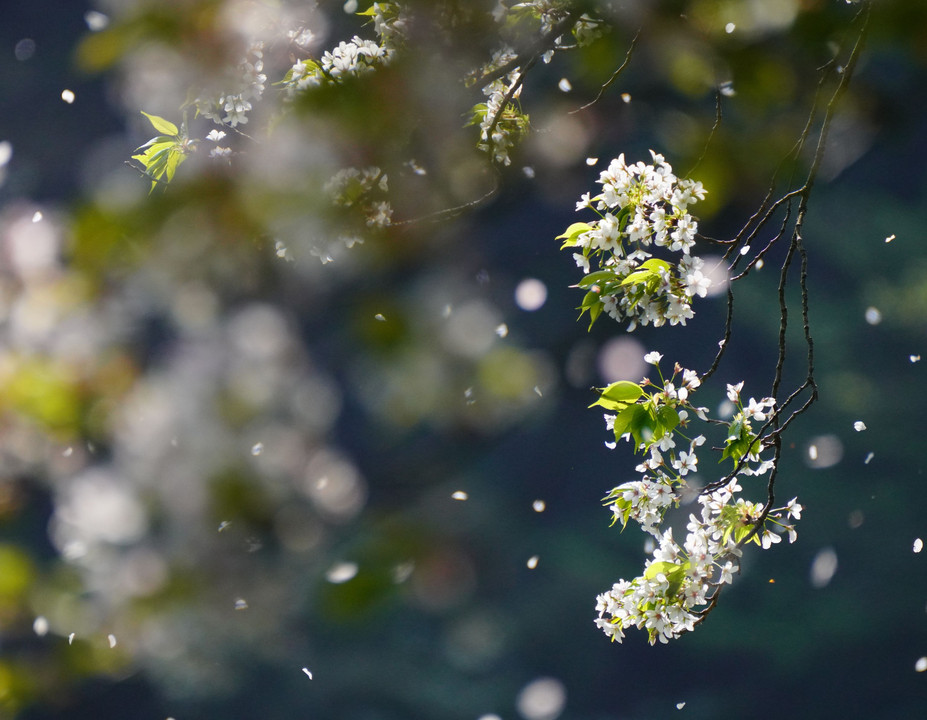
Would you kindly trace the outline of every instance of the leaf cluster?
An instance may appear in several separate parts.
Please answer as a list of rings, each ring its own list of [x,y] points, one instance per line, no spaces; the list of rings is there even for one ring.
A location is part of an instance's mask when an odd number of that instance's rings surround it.
[[[143,166],[145,174],[152,178],[150,193],[158,182],[170,182],[179,166],[195,146],[189,139],[185,121],[180,129],[173,123],[161,117],[141,111],[160,134],[136,149],[137,154],[131,157]]]

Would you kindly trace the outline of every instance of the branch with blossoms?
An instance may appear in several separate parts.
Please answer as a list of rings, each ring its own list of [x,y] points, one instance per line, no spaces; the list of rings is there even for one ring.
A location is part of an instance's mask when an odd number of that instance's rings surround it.
[[[606,408],[606,427],[615,434],[615,443],[627,440],[644,459],[634,468],[640,477],[613,488],[604,498],[614,524],[636,523],[657,544],[639,577],[620,580],[596,598],[596,625],[612,640],[621,641],[629,627],[646,631],[650,643],[664,643],[694,629],[715,609],[723,587],[733,582],[745,544],[753,543],[766,550],[781,541],[783,532],[794,543],[803,509],[795,497],[782,507],[775,506],[775,484],[783,431],[817,399],[808,298],[808,257],[802,241],[802,226],[836,104],[846,89],[864,43],[868,22],[868,5],[857,16],[861,27],[845,65],[834,61],[824,68],[818,98],[833,72],[840,76],[821,119],[812,162],[803,183],[772,202],[773,189],[737,236],[727,242],[728,310],[719,350],[709,369],[701,375],[676,363],[668,379],[660,371],[661,354],[649,352],[644,359],[656,367],[660,383],[619,381],[601,389],[595,405]],[[585,275],[575,286],[586,291],[578,310],[590,316],[590,329],[603,312],[633,331],[639,326],[685,325],[694,315],[692,299],[706,296],[712,282],[701,258],[694,254],[699,228],[689,209],[707,194],[699,181],[678,178],[664,156],[651,150],[651,163],[628,164],[622,154],[600,173],[598,194],[584,193],[575,209],[596,212],[598,219],[573,223],[559,237]],[[743,399],[743,381],[726,385],[730,418],[709,418],[707,408],[693,404],[693,395],[719,367],[733,330],[734,284],[760,266],[773,246],[787,236],[790,242],[780,270],[777,294],[780,316],[776,367],[769,397]],[[799,290],[807,364],[806,379],[782,400],[778,400],[787,354],[788,304],[785,297],[795,256],[800,258]],[[725,430],[718,451],[730,470],[716,481],[690,487],[707,435],[694,430],[699,422],[706,432]],[[736,273],[738,262],[749,254],[750,244],[781,208],[785,213],[778,233]],[[677,513],[685,492],[697,492],[698,512],[688,512],[685,540],[679,543],[669,522]],[[752,501],[741,494],[754,477],[766,477],[765,499]],[[818,99],[794,151],[798,157],[815,127]]]
[[[817,399],[808,297],[808,260],[801,232],[836,105],[852,76],[866,33],[869,4],[863,4],[856,21],[857,42],[843,63],[836,57],[822,69],[818,92],[805,127],[787,160],[796,162],[810,154],[810,166],[803,180],[790,178],[782,191],[776,175],[762,204],[732,239],[712,241],[700,235],[694,209],[708,192],[698,180],[678,176],[662,154],[651,150],[650,162],[628,162],[622,153],[599,174],[597,191],[583,194],[575,208],[587,216],[557,236],[583,273],[576,286],[584,292],[579,309],[592,326],[604,314],[633,331],[640,327],[684,326],[711,289],[715,273],[698,252],[711,241],[726,249],[720,265],[728,280],[728,311],[717,355],[703,374],[673,364],[673,372],[659,383],[617,383],[602,389],[597,405],[605,408],[615,442],[628,441],[643,458],[637,467],[639,479],[612,489],[605,498],[615,522],[636,523],[660,544],[637,579],[621,582],[599,598],[599,626],[617,640],[629,626],[647,629],[651,643],[679,636],[704,620],[738,570],[742,548],[749,542],[768,549],[786,533],[792,541],[802,509],[796,500],[777,508],[774,492],[783,431]],[[266,69],[264,45],[251,45],[218,92],[193,92],[195,117],[214,123],[207,135],[194,138],[186,120],[182,125],[145,113],[158,134],[132,156],[154,183],[170,183],[183,160],[202,146],[210,147],[209,157],[227,164],[236,161],[236,144],[256,139],[242,133],[258,103],[275,97],[281,106],[267,129],[299,103],[307,106],[320,89],[339,92],[395,63],[416,36],[413,3],[379,2],[358,14],[372,22],[376,40],[356,35],[318,54],[311,28],[299,27],[286,32],[287,68]],[[568,1],[499,2],[493,15],[499,39],[489,45],[488,60],[459,80],[484,97],[463,114],[477,130],[473,142],[494,170],[511,164],[514,149],[530,132],[530,120],[520,103],[528,74],[560,53],[590,42],[607,24]],[[742,400],[743,382],[726,384],[731,414],[711,419],[705,408],[692,404],[696,390],[719,370],[734,329],[734,287],[766,262],[785,243],[777,291],[780,318],[776,368],[769,391]],[[338,211],[355,219],[366,231],[416,221],[393,218],[388,172],[373,163],[337,170],[319,189]],[[796,263],[807,364],[806,380],[788,393],[781,390],[787,358],[788,290],[795,286]],[[707,439],[724,427],[716,446],[727,471],[698,489],[691,481]],[[697,492],[700,511],[689,514],[686,540],[678,544],[668,524],[685,493]],[[752,501],[742,495],[757,476],[765,479],[765,499]],[[599,91],[596,102],[630,62],[637,35],[620,66]],[[436,217],[470,207],[492,196],[494,189],[475,201],[417,218]],[[716,119],[709,141],[723,121],[719,94]],[[777,221],[778,230],[753,249]],[[651,353],[648,358],[658,369],[661,358]],[[267,92],[268,74],[279,78]]]
[[[487,100],[474,106],[469,124],[480,126],[480,137],[478,147],[489,153],[493,161],[505,165],[511,164],[510,151],[528,132],[529,116],[516,105],[527,74],[539,60],[548,64],[556,51],[572,47],[565,38],[571,37],[577,46],[588,44],[601,33],[602,21],[580,12],[569,3],[559,3],[548,0],[517,3],[509,8],[500,4],[503,11],[499,16],[503,22],[514,24],[528,24],[532,35],[540,35],[527,48],[519,52],[507,43],[495,52],[490,62],[471,77],[470,82],[480,87]]]
[[[702,382],[695,371],[676,365],[670,378],[664,378],[660,369],[661,354],[651,351],[644,359],[655,366],[660,378],[658,385],[645,379],[639,384],[621,380],[604,388],[594,405],[606,408],[605,422],[617,441],[626,440],[645,458],[635,469],[640,478],[615,487],[603,498],[612,513],[612,524],[620,522],[625,529],[632,520],[658,543],[641,576],[615,583],[610,590],[597,596],[598,625],[612,640],[623,640],[625,630],[633,626],[647,631],[651,644],[670,640],[694,628],[714,606],[721,587],[732,582],[744,544],[751,541],[765,549],[781,541],[777,528],[786,531],[793,543],[797,536],[792,520],[800,518],[802,509],[795,498],[784,507],[767,509],[763,503],[742,498],[742,479],[772,474],[776,463],[764,454],[767,449],[753,423],[764,422],[775,406],[774,398],[751,399],[744,405],[741,398],[743,383],[727,386],[728,400],[737,407],[730,421],[709,418],[707,408],[695,405],[692,399]],[[666,521],[668,512],[679,505],[699,464],[698,451],[706,443],[706,435],[695,431],[697,422],[708,432],[721,426],[726,430],[721,460],[730,460],[734,468],[719,486],[699,490],[700,513],[689,513],[686,539],[680,545]]]
[[[238,153],[231,141],[235,135],[254,140],[243,132],[260,102],[282,102],[282,109],[264,114],[272,118],[268,133],[288,107],[321,88],[336,88],[389,66],[406,51],[409,28],[420,19],[402,2],[375,2],[367,9],[356,14],[372,23],[376,40],[355,35],[314,57],[312,51],[316,38],[311,28],[300,26],[288,31],[279,41],[287,46],[292,61],[279,80],[270,84],[277,92],[272,95],[266,92],[269,69],[265,67],[266,42],[258,40],[250,45],[241,60],[213,90],[193,89],[189,106],[195,110],[195,117],[211,121],[215,126],[201,138],[192,138],[186,120],[181,131],[169,119],[143,112],[161,134],[138,148],[132,157],[154,185],[171,183],[180,164],[202,144],[209,148],[209,159],[230,163]],[[478,126],[477,148],[484,151],[492,164],[502,166],[511,164],[510,152],[529,134],[530,116],[520,108],[519,100],[526,76],[539,60],[548,64],[555,53],[588,44],[602,34],[604,22],[578,10],[571,2],[556,0],[535,0],[510,4],[499,3],[492,15],[501,42],[488,61],[463,78],[464,85],[477,87],[486,99],[470,108],[468,126]],[[360,208],[368,227],[385,227],[393,223],[391,204],[385,196],[364,204],[341,196],[333,198],[335,206]],[[381,174],[379,167],[365,168],[345,168],[326,185],[338,185],[344,172],[354,175]],[[468,208],[494,195],[493,191],[460,208]]]

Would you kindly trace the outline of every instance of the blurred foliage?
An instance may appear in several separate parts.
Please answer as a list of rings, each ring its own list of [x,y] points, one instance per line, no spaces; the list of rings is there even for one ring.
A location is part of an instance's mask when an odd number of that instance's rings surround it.
[[[610,453],[589,387],[619,379],[602,370],[604,351],[625,330],[601,321],[589,335],[575,315],[574,269],[553,237],[573,220],[574,203],[596,175],[586,157],[641,159],[653,147],[710,190],[699,210],[705,235],[723,239],[736,233],[771,188],[808,168],[808,152],[786,161],[816,102],[834,89],[817,71],[855,40],[860,5],[838,0],[690,0],[579,4],[609,23],[601,39],[532,68],[519,101],[533,124],[510,167],[491,167],[465,122],[482,94],[462,81],[497,49],[491,2],[410,1],[418,17],[406,55],[387,68],[274,108],[230,136],[231,163],[195,150],[164,189],[124,162],[152,133],[140,110],[179,124],[190,95],[221,82],[252,39],[264,39],[269,94],[293,59],[284,33],[303,25],[317,29],[317,52],[372,29],[337,2],[270,3],[229,0],[99,2],[107,27],[77,31],[83,4],[37,19],[19,7],[1,33],[8,47],[33,34],[41,52],[2,77],[59,98],[60,66],[42,55],[44,26],[70,34],[71,74],[83,83],[73,107],[31,105],[18,88],[3,107],[0,135],[14,150],[0,177],[0,703],[6,716],[26,719],[95,717],[436,718],[515,717],[518,692],[534,677],[553,675],[568,688],[566,717],[631,718],[668,716],[683,699],[690,718],[731,717],[787,699],[794,717],[848,716],[917,717],[923,697],[913,663],[927,652],[925,576],[910,545],[924,527],[917,499],[923,462],[918,444],[925,329],[924,251],[917,242],[925,189],[922,163],[927,5],[897,0],[873,2],[867,51],[831,126],[831,140],[805,230],[812,266],[812,315],[823,401],[788,434],[780,491],[805,503],[799,543],[745,563],[744,577],[705,626],[674,648],[611,647],[592,626],[593,596],[639,563],[637,543],[611,529],[598,500],[635,462],[619,450]],[[736,333],[722,372],[762,387],[773,371],[777,323],[775,253],[737,289]],[[324,184],[344,167],[377,167],[388,175],[394,222],[371,229],[357,207],[333,206]],[[718,299],[677,336],[650,330],[640,341],[705,369],[713,356],[726,310]],[[807,571],[819,550],[831,547],[841,560],[831,585],[811,587]],[[534,276],[547,285],[547,304],[529,313],[512,298],[521,279]],[[823,436],[836,438],[843,461],[814,464],[807,450]],[[40,179],[49,165],[70,179],[56,195]],[[204,135],[213,123],[190,115],[191,131]],[[96,683],[130,692],[109,701]],[[803,358],[789,356],[789,373],[801,374]],[[609,84],[637,36],[627,67]],[[679,679],[666,698],[666,676]]]

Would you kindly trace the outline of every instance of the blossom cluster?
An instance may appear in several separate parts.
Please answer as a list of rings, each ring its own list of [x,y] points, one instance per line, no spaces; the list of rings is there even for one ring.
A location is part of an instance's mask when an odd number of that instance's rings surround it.
[[[515,67],[510,73],[485,85],[481,90],[488,100],[473,107],[471,125],[479,125],[480,133],[479,148],[489,153],[493,161],[507,165],[511,164],[510,151],[527,132],[529,125],[529,117],[515,104],[521,93],[521,68]],[[494,53],[492,60],[484,70],[493,70],[504,66],[518,57],[512,48],[505,48]]]
[[[510,151],[528,133],[529,117],[517,104],[521,92],[523,75],[528,58],[524,64],[516,62],[522,57],[508,44],[495,52],[490,61],[479,70],[479,77],[493,77],[491,81],[481,85],[481,90],[487,100],[472,107],[470,125],[479,125],[480,138],[477,146],[488,153],[494,162],[511,165]],[[519,21],[526,20],[533,25],[533,31],[543,38],[553,32],[556,24],[567,17],[565,3],[554,0],[534,0],[530,2],[520,2],[508,7],[500,3],[494,16],[498,23],[516,25]],[[601,22],[585,13],[573,25],[570,31],[551,38],[550,46],[539,55],[544,63],[549,63],[557,49],[566,48],[565,43],[571,36],[578,46],[587,44],[599,36]],[[509,71],[502,77],[495,77],[496,70],[510,67]]]
[[[379,42],[355,36],[349,41],[341,41],[334,48],[325,51],[317,61],[307,57],[297,60],[286,73],[280,84],[290,98],[310,88],[339,83],[348,78],[361,76],[389,63],[402,42],[406,24],[396,3],[374,3],[369,10],[359,14],[371,16]],[[291,33],[291,39],[300,51],[304,51],[310,46],[312,35],[310,31],[302,29]]]
[[[540,35],[545,36],[552,32],[556,24],[565,18],[568,10],[567,4],[561,0],[532,0],[528,2],[516,3],[509,8],[508,15],[513,18],[527,17],[537,20],[540,25]],[[585,13],[573,24],[570,34],[564,34],[554,38],[554,46],[543,53],[541,57],[544,63],[549,63],[553,56],[556,49],[564,48],[568,38],[572,35],[572,39],[579,45],[585,45],[601,35],[601,21]],[[506,19],[506,15],[502,14],[496,19]]]
[[[238,66],[226,89],[217,94],[199,96],[193,101],[198,114],[219,124],[234,127],[248,123],[248,114],[253,108],[253,101],[260,100],[264,92],[267,79],[264,69],[263,53],[264,49],[263,42],[255,42],[248,50],[244,58]]]
[[[773,509],[741,497],[741,478],[765,474],[775,466],[773,459],[763,458],[763,440],[750,421],[764,422],[775,409],[774,398],[749,399],[745,407],[740,396],[743,384],[728,385],[728,398],[737,407],[729,423],[722,459],[731,459],[735,466],[728,475],[704,487],[694,480],[699,468],[698,450],[707,441],[704,435],[685,436],[693,417],[708,423],[707,408],[694,406],[690,399],[701,383],[696,372],[675,366],[673,375],[658,387],[645,379],[640,385],[623,381],[605,388],[597,404],[617,412],[605,416],[607,426],[618,439],[627,439],[647,457],[635,468],[641,478],[614,487],[603,500],[612,512],[613,524],[620,521],[624,527],[633,519],[657,544],[641,575],[631,580],[621,580],[597,597],[597,624],[611,639],[620,641],[629,627],[647,630],[651,644],[666,641],[692,629],[700,621],[718,589],[734,579],[743,543],[752,541],[766,549],[782,540],[776,526],[794,541],[797,535],[790,519],[800,519],[802,508],[795,499],[783,507]],[[689,513],[685,539],[681,544],[673,538],[673,527],[665,527],[668,511],[681,505],[683,490],[698,491],[699,512]],[[653,352],[644,357],[659,370],[660,354]]]
[[[390,224],[392,213],[392,208],[387,200],[376,199],[375,194],[388,192],[388,175],[376,166],[360,169],[351,167],[340,170],[325,184],[325,190],[335,205],[346,207],[356,206],[361,208],[366,218],[366,224],[370,227],[384,227]]]
[[[697,220],[688,212],[691,206],[705,197],[706,191],[699,181],[678,178],[661,154],[651,151],[652,165],[641,162],[628,165],[623,154],[610,162],[597,181],[602,191],[595,196],[585,193],[576,206],[577,210],[593,209],[600,218],[590,223],[573,223],[559,239],[564,239],[563,246],[575,249],[574,258],[586,276],[577,286],[588,290],[582,305],[583,312],[589,311],[593,323],[602,311],[619,321],[629,320],[632,331],[638,325],[683,325],[694,315],[690,302],[694,296],[706,297],[712,281],[704,271],[704,261],[692,253],[698,229]],[[657,248],[674,262],[655,257],[651,251]]]

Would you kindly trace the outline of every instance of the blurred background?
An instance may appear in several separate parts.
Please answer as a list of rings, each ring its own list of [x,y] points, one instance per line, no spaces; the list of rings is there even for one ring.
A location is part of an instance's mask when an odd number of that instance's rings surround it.
[[[353,36],[376,37],[350,3],[225,0],[7,2],[0,38],[0,713],[18,720],[216,718],[379,720],[728,718],[786,713],[795,718],[917,718],[927,694],[927,560],[914,543],[926,534],[921,404],[927,402],[927,251],[921,226],[925,198],[927,5],[896,0],[874,1],[865,51],[836,114],[804,230],[820,401],[786,435],[776,494],[805,505],[797,543],[744,554],[743,571],[704,626],[667,646],[649,647],[642,632],[614,645],[593,625],[595,596],[642,566],[644,535],[611,527],[601,497],[634,474],[628,448],[612,449],[590,387],[645,375],[647,350],[703,372],[712,362],[727,314],[724,295],[703,299],[688,327],[626,330],[612,321],[577,322],[578,268],[553,238],[579,218],[573,207],[613,156],[648,161],[651,147],[710,191],[695,209],[706,237],[732,238],[761,203],[776,171],[801,177],[809,157],[780,168],[808,120],[824,63],[845,57],[860,32],[859,5],[839,0],[689,0],[587,4],[610,25],[599,40],[532,69],[520,100],[533,128],[506,168],[490,169],[465,119],[482,94],[461,79],[498,49],[491,2],[420,2],[406,53],[384,70],[287,105],[273,85],[293,62],[285,33],[310,28],[313,56]],[[126,161],[153,133],[141,110],[180,123],[186,98],[220,85],[253,41],[264,41],[265,101],[230,140],[232,160],[213,161],[202,148],[188,158],[169,187],[155,187]],[[717,408],[726,382],[745,380],[745,395],[767,395],[773,377],[779,317],[776,288],[784,248],[776,248],[761,269],[737,284],[732,344],[701,401]],[[379,167],[388,177],[394,224],[379,229],[325,198],[323,182],[343,167]],[[805,378],[796,292],[790,295],[795,332],[786,369],[786,393]],[[630,64],[595,104],[584,109],[622,63],[640,28]],[[450,17],[455,31],[438,34],[430,24]],[[214,125],[190,114],[201,138]]]

